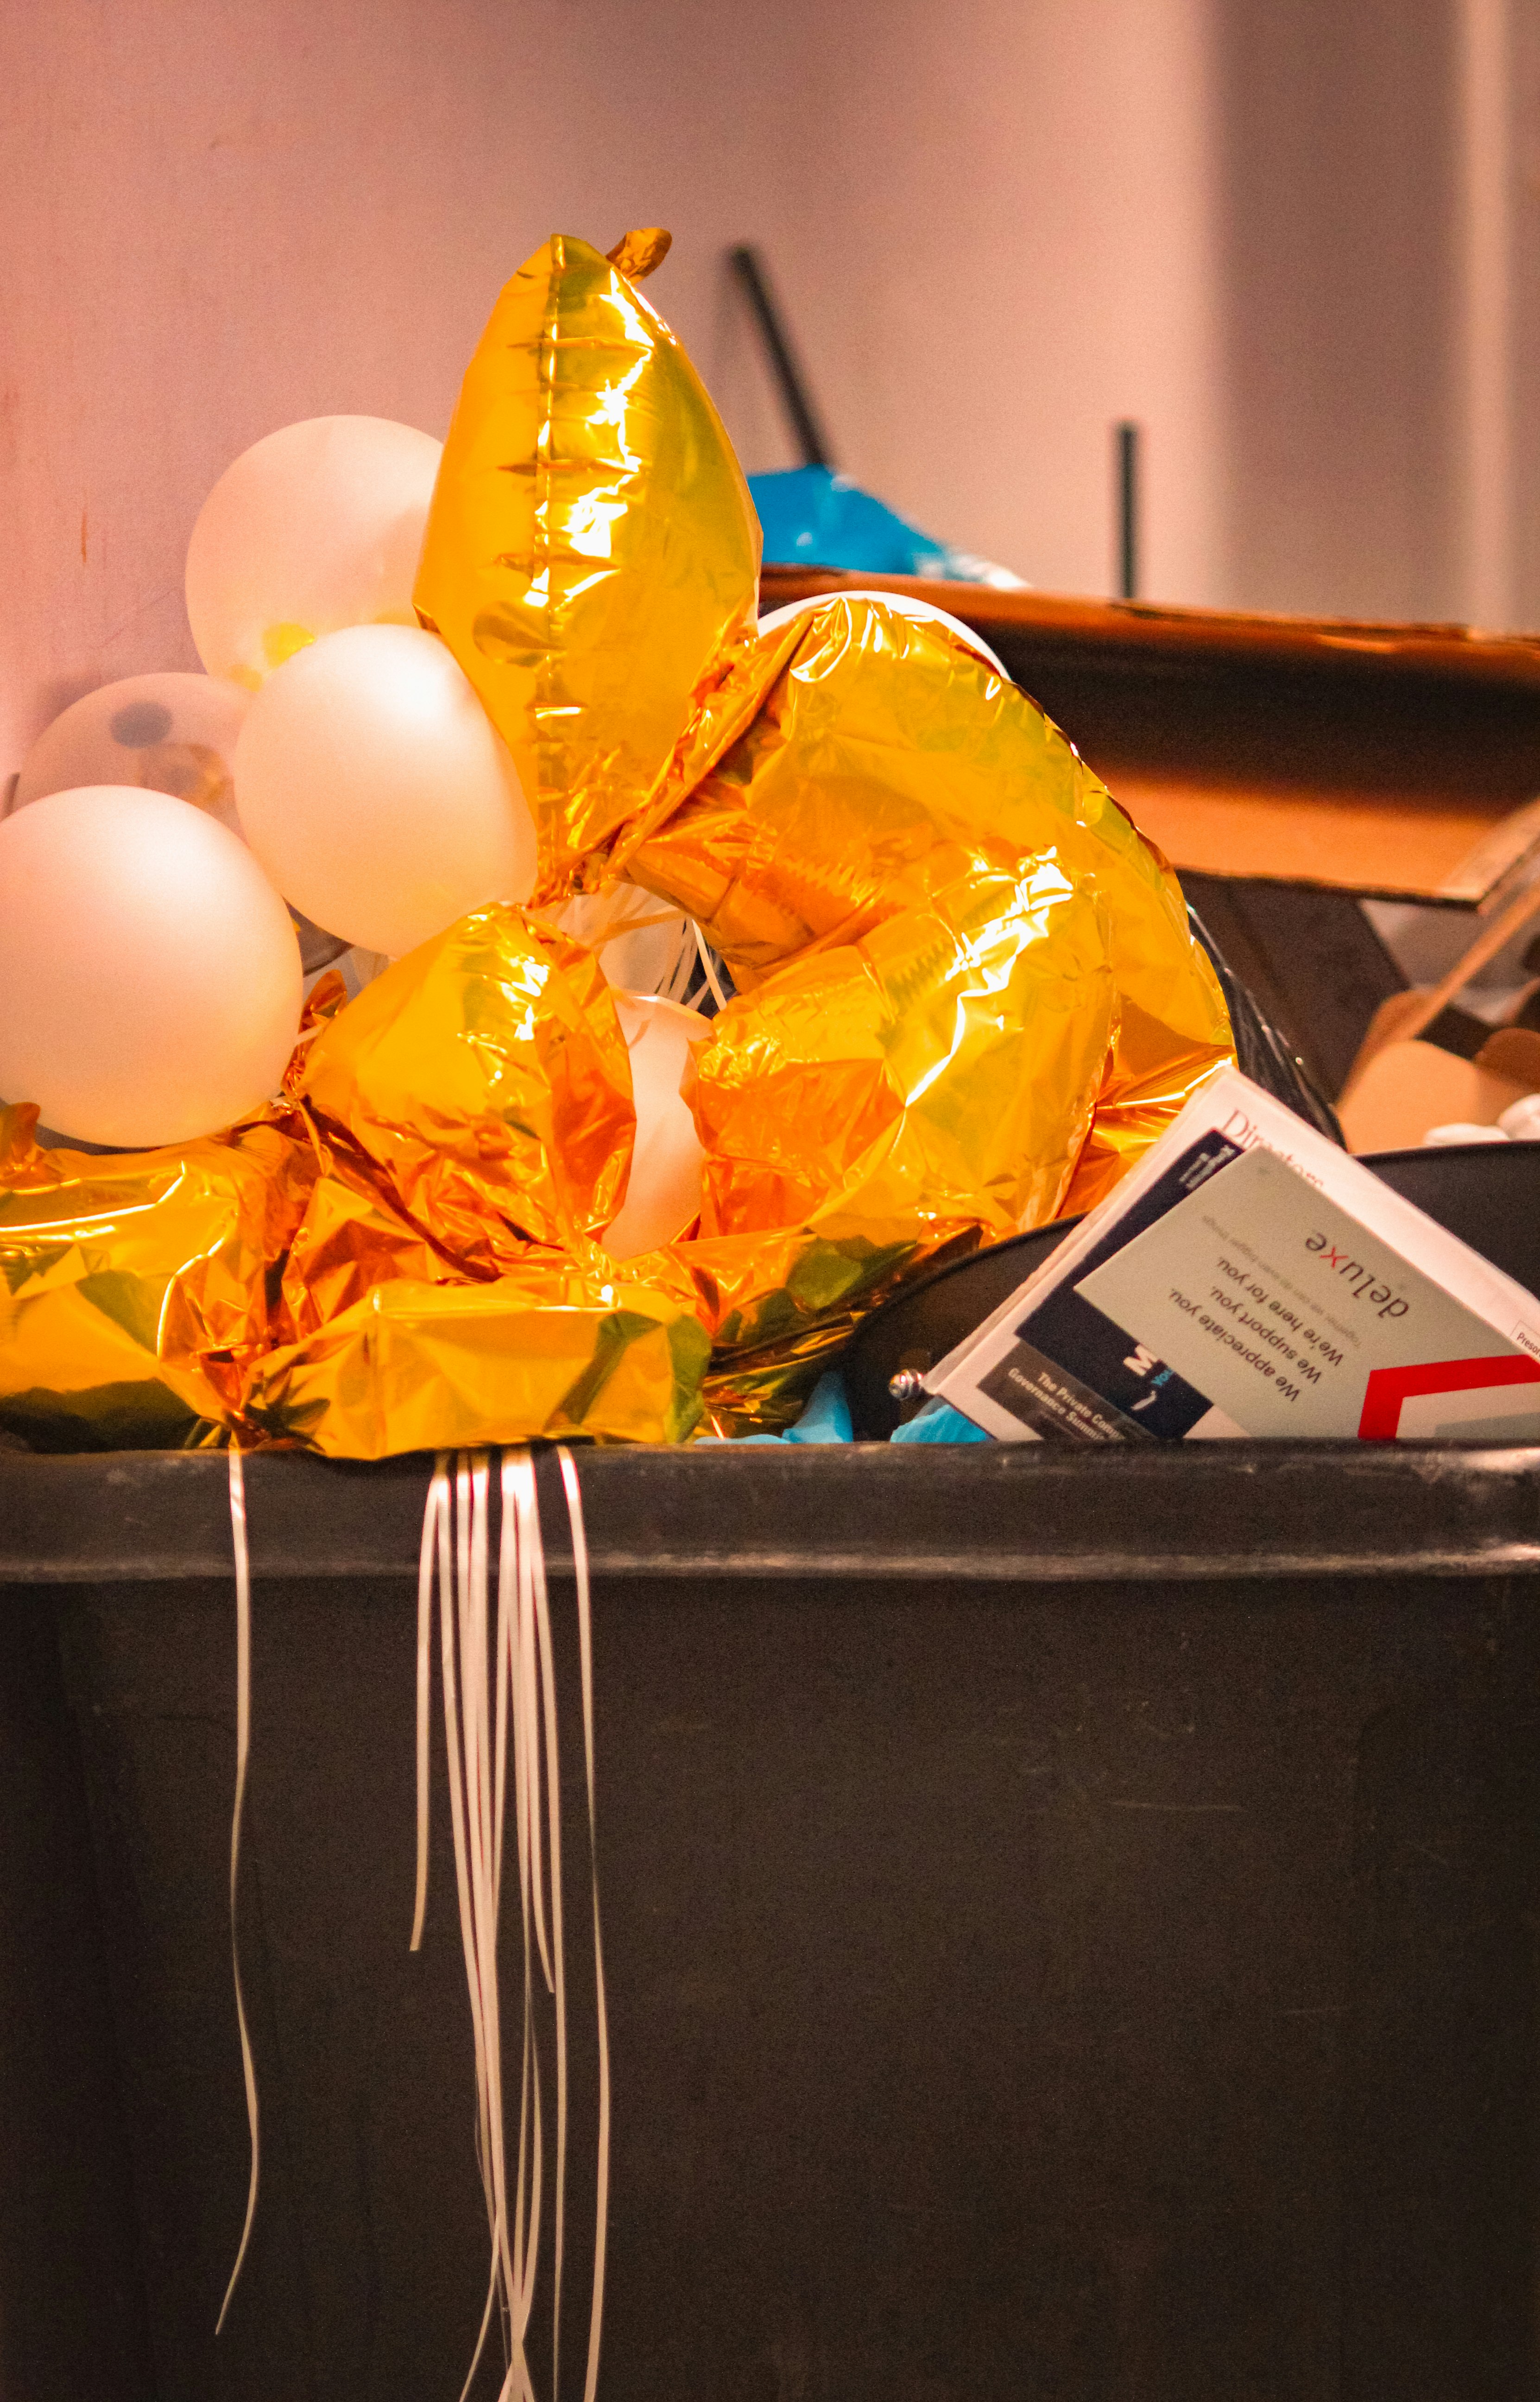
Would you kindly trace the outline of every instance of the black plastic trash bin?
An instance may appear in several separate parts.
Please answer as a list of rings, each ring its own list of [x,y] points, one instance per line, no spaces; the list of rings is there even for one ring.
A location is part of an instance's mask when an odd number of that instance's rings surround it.
[[[1007,1447],[603,1453],[582,1459],[594,1561],[600,1860],[614,2063],[615,2148],[603,2395],[617,2402],[1506,2402],[1536,2390],[1536,1942],[1540,1876],[1540,1452],[1229,1444],[1116,1455]],[[412,1896],[414,1578],[427,1463],[353,1470],[268,1456],[248,1468],[254,1585],[254,1760],[243,1945],[265,2119],[264,2198],[245,2281],[217,2344],[213,2328],[245,2204],[245,2124],[229,1974],[226,1884],[233,1751],[233,1640],[223,1461],[163,1456],[0,1459],[7,1723],[7,1834],[1,1857],[0,2390],[31,2402],[455,2396],[485,2296],[486,2228],[474,2157],[471,2043],[441,1807],[427,1949],[406,1953]],[[558,1625],[571,1637],[563,1511],[542,1468]]]

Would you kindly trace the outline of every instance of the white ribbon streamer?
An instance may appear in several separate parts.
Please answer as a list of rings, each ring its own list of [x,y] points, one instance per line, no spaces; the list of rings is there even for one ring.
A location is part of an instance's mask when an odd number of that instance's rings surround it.
[[[590,1843],[598,2073],[598,2104],[595,2258],[584,2402],[595,2402],[599,2362],[607,2242],[611,2113],[610,2060],[600,1927],[594,1754],[592,1641],[589,1566],[580,1485],[574,1460],[565,1445],[557,1450],[568,1508],[573,1554],[580,1654],[586,1788]]]
[[[235,1581],[237,1650],[237,1762],[230,1843],[230,1925],[234,1987],[250,2135],[251,2166],[245,2219],[238,2252],[216,2324],[216,2337],[222,2330],[243,2267],[254,2220],[259,2186],[260,2139],[257,2088],[242,1990],[238,1933],[238,1899],[241,1842],[250,1748],[251,1630],[250,1573],[242,1459],[233,1443],[228,1454],[228,1486]]]
[[[457,1455],[451,1502],[448,1456],[439,1455],[427,1497],[419,1557],[417,1689],[418,1857],[412,1949],[421,1945],[428,1882],[430,1693],[433,1594],[437,1586],[447,1755],[459,1911],[476,2063],[477,2154],[488,2214],[490,2260],[488,2300],[461,2402],[477,2374],[495,2311],[502,2322],[507,2367],[499,2402],[537,2402],[525,2349],[535,2297],[543,2202],[543,2082],[535,2015],[536,1974],[554,2003],[556,2107],[551,2286],[552,2395],[559,2393],[559,2331],[565,2257],[570,2075],[557,1704],[554,1641],[534,1463],[527,1450],[502,1454],[499,1482],[502,1509],[495,1630],[488,1611],[488,1461],[486,1454]],[[580,1487],[571,1454],[557,1453],[573,1535],[594,1926],[598,2078],[596,2250],[584,2397],[595,2402],[601,2329],[608,2205],[611,2098],[608,2031],[599,1932],[593,1742],[591,1593]],[[508,1787],[511,1780],[524,1965],[518,2147],[510,2199],[503,2101],[503,2050],[497,1954]]]
[[[543,2212],[543,2102],[535,2014],[535,1966],[555,2007],[556,2141],[552,2277],[552,2397],[559,2394],[559,2332],[566,2236],[566,2174],[569,2133],[569,2042],[555,1650],[534,1461],[527,1450],[502,1455],[496,1626],[490,1623],[488,1577],[490,1464],[485,1452],[456,1455],[438,1454],[429,1486],[419,1547],[416,1677],[417,1859],[411,1950],[422,1944],[428,1892],[433,1622],[436,1588],[447,1772],[459,1915],[471,2011],[477,2090],[477,2156],[488,2214],[490,2262],[487,2302],[461,2402],[474,2381],[495,2311],[501,2319],[507,2367],[499,2402],[537,2402],[525,2349],[535,2294]],[[584,2402],[596,2402],[602,2325],[610,2172],[611,2073],[598,1879],[590,1570],[577,1467],[564,1445],[556,1451],[571,1528],[580,1661],[594,1943],[598,2075],[595,2251]],[[237,1758],[230,1852],[230,1915],[233,1977],[252,2150],[246,2219],[215,2331],[222,2330],[248,2253],[259,2191],[260,2139],[257,2090],[241,1975],[238,1916],[241,1845],[251,1744],[251,1583],[242,1459],[232,1446],[228,1467],[237,1634]],[[498,1940],[509,1770],[511,1766],[524,1958],[519,2133],[511,2215],[509,2205]]]

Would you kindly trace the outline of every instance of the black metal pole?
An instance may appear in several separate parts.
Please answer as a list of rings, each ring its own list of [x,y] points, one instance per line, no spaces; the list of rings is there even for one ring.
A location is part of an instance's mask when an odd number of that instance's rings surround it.
[[[1138,492],[1140,428],[1136,421],[1121,421],[1115,426],[1117,513],[1119,534],[1119,596],[1126,600],[1138,598]]]
[[[740,245],[729,252],[730,263],[740,282],[758,324],[804,465],[832,468],[833,461],[773,297],[759,253],[752,245]]]

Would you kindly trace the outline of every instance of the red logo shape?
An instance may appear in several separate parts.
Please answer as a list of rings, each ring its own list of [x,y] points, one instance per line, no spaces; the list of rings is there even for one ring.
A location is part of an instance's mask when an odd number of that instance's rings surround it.
[[[1540,1382],[1540,1360],[1510,1356],[1448,1360],[1372,1371],[1368,1377],[1358,1432],[1360,1440],[1393,1440],[1397,1436],[1403,1401],[1415,1396],[1476,1390]]]

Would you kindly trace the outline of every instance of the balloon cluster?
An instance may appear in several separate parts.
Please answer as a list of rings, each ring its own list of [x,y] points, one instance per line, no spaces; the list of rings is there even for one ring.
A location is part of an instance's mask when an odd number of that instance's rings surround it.
[[[24,761],[0,835],[0,1096],[37,1103],[44,1125],[76,1142],[137,1148],[179,1141],[227,1126],[273,1094],[297,1035],[305,973],[347,949],[399,956],[484,902],[524,899],[535,874],[534,831],[511,756],[446,644],[418,626],[410,595],[442,447],[426,435],[382,420],[346,416],[308,421],[268,435],[235,461],[210,493],[194,528],[186,566],[188,618],[206,672],[135,676],[89,694],[48,726]]]
[[[327,419],[259,442],[227,470],[195,527],[186,571],[189,620],[207,674],[136,680],[82,701],[44,735],[0,823],[0,1097],[38,1107],[54,1134],[136,1152],[135,1161],[39,1150],[30,1109],[0,1111],[0,1216],[9,1195],[16,1236],[1,1291],[0,1397],[26,1439],[115,1439],[158,1409],[340,1456],[525,1439],[533,1432],[672,1441],[785,1424],[859,1314],[927,1258],[1093,1205],[1233,1051],[1221,996],[1166,867],[1063,737],[963,627],[902,596],[840,591],[760,622],[759,536],[749,490],[699,377],[637,285],[667,246],[653,228],[611,253],[554,235],[499,294],[443,446],[374,420]],[[732,976],[710,1019],[681,1007],[690,936]],[[307,965],[351,946],[354,998],[320,990],[301,1025]],[[360,988],[361,952],[394,962]]]

